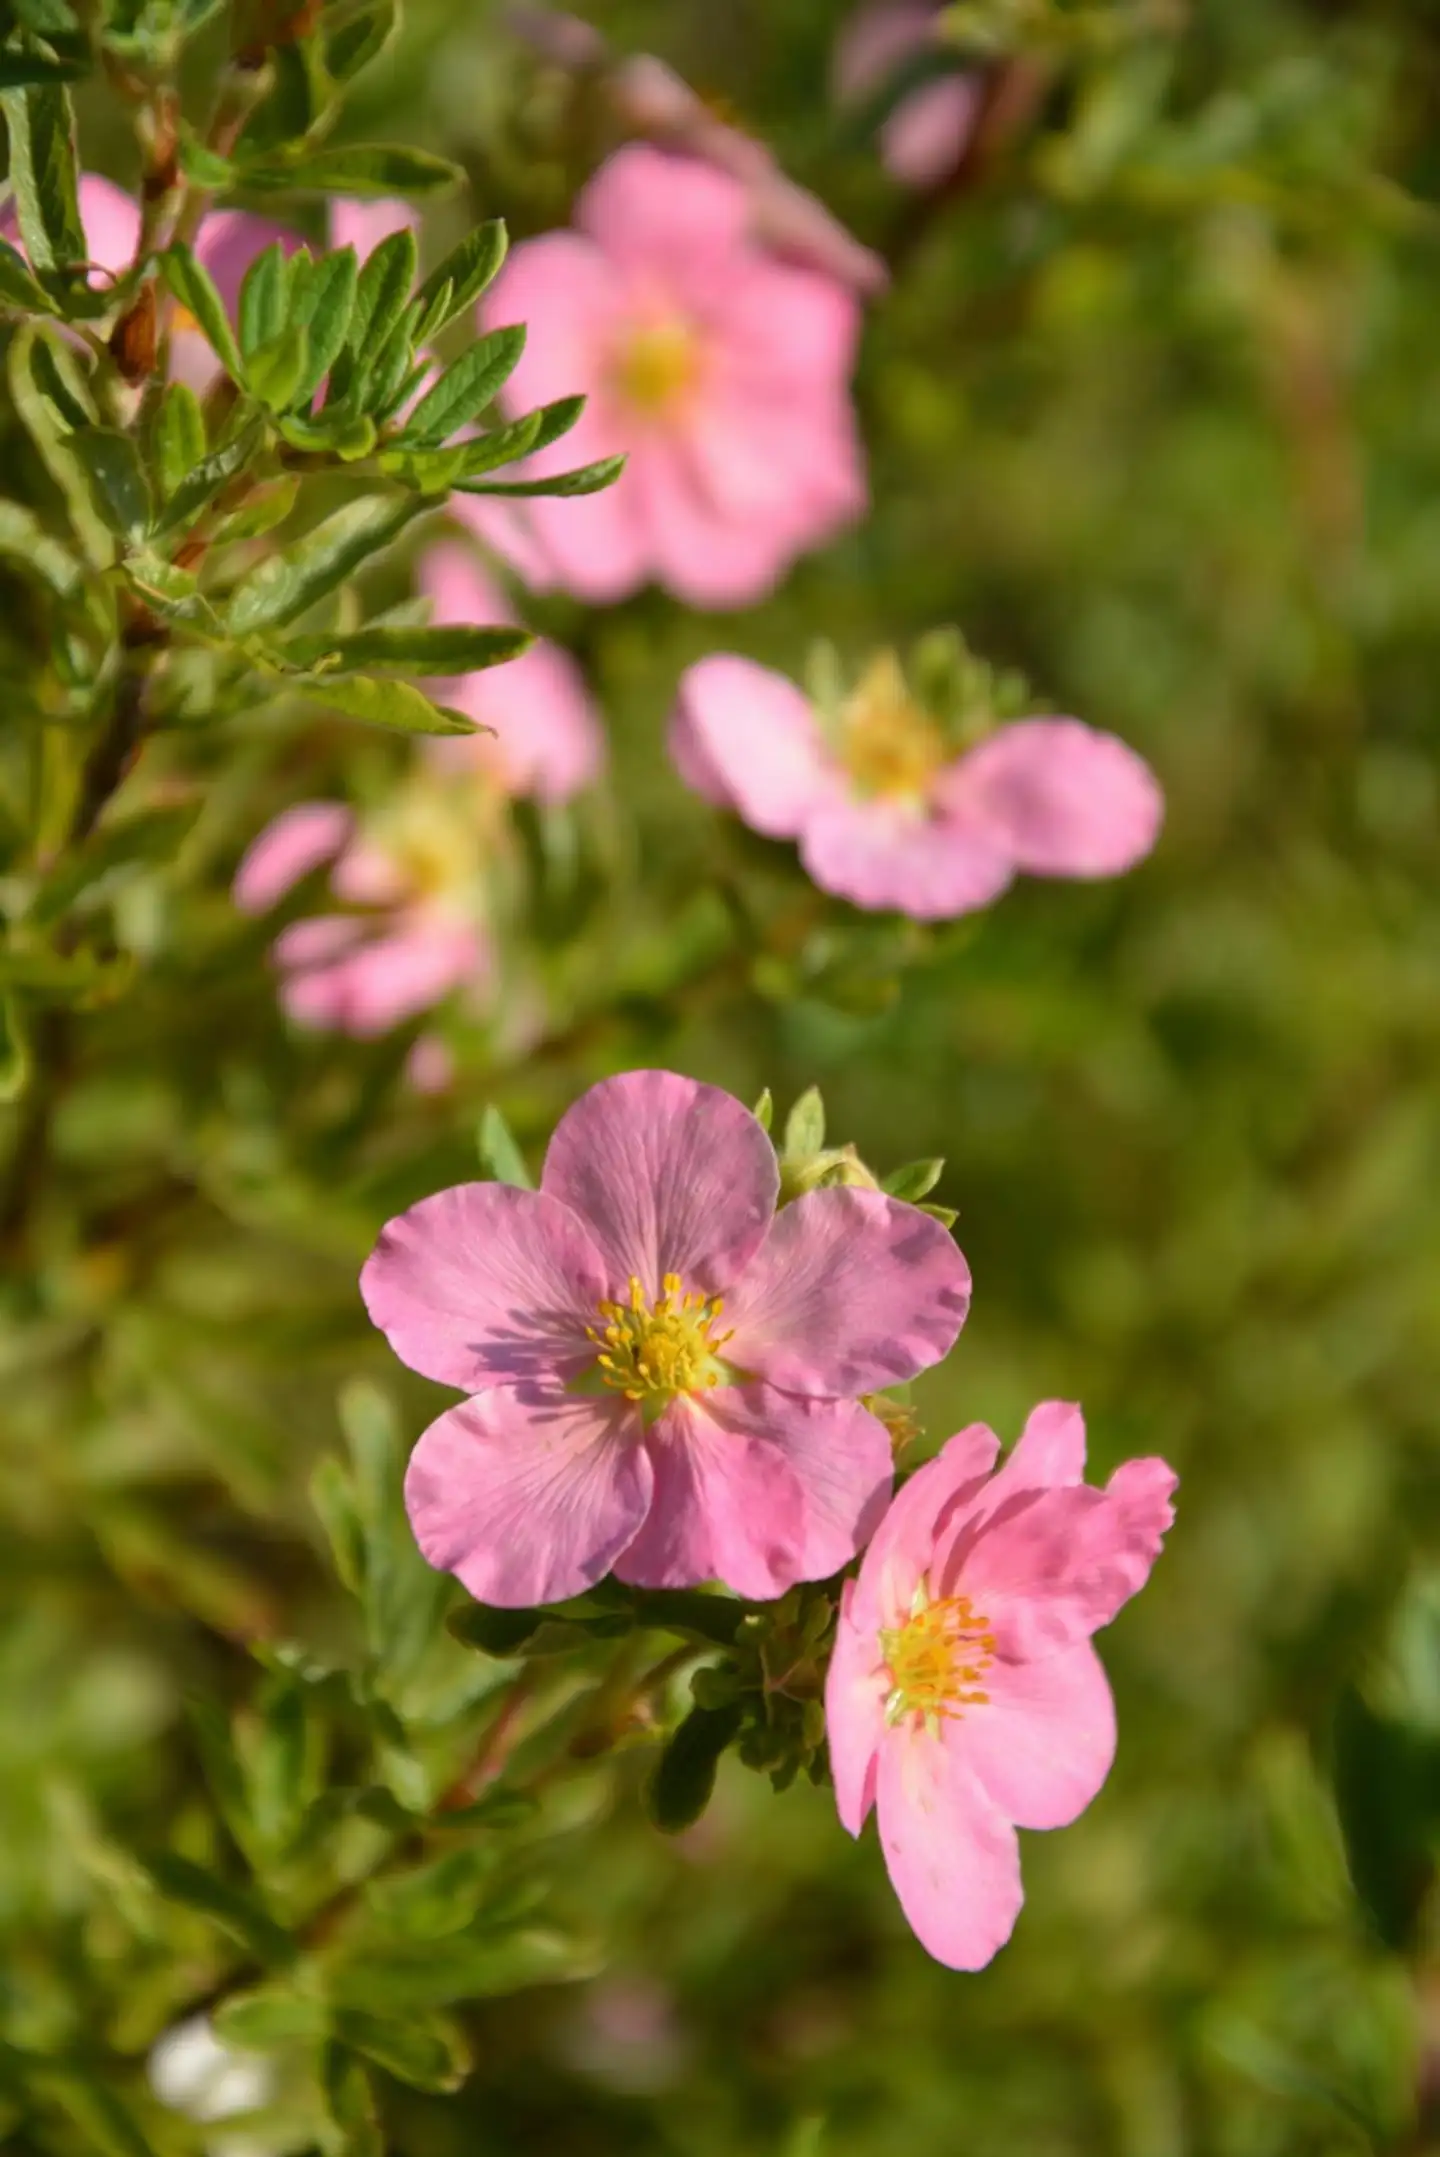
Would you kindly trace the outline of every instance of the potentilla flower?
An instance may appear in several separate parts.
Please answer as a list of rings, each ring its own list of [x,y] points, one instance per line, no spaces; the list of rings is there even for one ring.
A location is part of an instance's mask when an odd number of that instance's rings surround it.
[[[951,70],[923,82],[901,96],[881,126],[879,137],[882,160],[893,177],[906,186],[924,190],[938,185],[958,168],[981,111],[983,82],[977,70]],[[840,35],[835,51],[834,90],[841,104],[863,104],[885,87],[917,56],[940,49],[942,10],[927,0],[875,0],[854,12]]]
[[[594,1085],[558,1123],[538,1191],[470,1182],[422,1201],[385,1228],[360,1280],[371,1318],[410,1367],[473,1396],[433,1422],[415,1447],[405,1484],[408,1513],[423,1554],[486,1603],[520,1608],[579,1593],[610,1571],[638,1586],[682,1586],[717,1578],[745,1597],[770,1597],[841,1567],[872,1532],[892,1483],[889,1435],[858,1397],[907,1379],[948,1352],[969,1308],[970,1272],[951,1238],[930,1215],[873,1190],[816,1190],[777,1211],[777,1156],[755,1116],[725,1092],[665,1071],[636,1071]]]
[[[954,1969],[980,1969],[1010,1937],[1023,1899],[1015,1828],[1052,1829],[1072,1822],[1100,1790],[1112,1762],[1116,1738],[1112,1697],[1090,1640],[1145,1583],[1170,1523],[1176,1476],[1159,1458],[1128,1461],[1101,1491],[1083,1483],[1085,1436],[1081,1411],[1069,1403],[1045,1402],[1034,1410],[1015,1449],[993,1475],[999,1441],[983,1424],[965,1429],[903,1486],[845,1591],[825,1697],[831,1759],[840,1821],[856,1836],[874,1805],[888,1871],[907,1918],[926,1950]]]
[[[417,774],[381,811],[362,820],[338,802],[300,803],[281,813],[250,846],[236,873],[233,896],[246,913],[268,912],[302,878],[331,860],[330,892],[343,909],[296,920],[282,930],[273,947],[283,1007],[297,1025],[365,1037],[378,1036],[433,1006],[462,986],[477,996],[490,980],[493,958],[485,883],[483,806],[472,793]]]
[[[691,787],[769,837],[797,840],[802,863],[816,885],[863,908],[899,910],[921,920],[955,916],[992,902],[1018,874],[1088,878],[1116,875],[1144,857],[1155,843],[1163,811],[1161,791],[1144,761],[1116,738],[1070,717],[1035,717],[994,726],[983,709],[943,723],[913,693],[893,653],[873,661],[850,691],[823,712],[789,679],[744,657],[718,653],[690,667],[682,678],[669,741],[678,770]]]
[[[515,660],[431,687],[439,698],[494,732],[428,739],[425,752],[439,767],[481,774],[502,793],[561,804],[594,782],[604,765],[605,741],[601,719],[577,664],[567,651],[540,638]],[[444,541],[429,550],[419,565],[418,583],[432,603],[431,618],[436,624],[511,623],[515,618],[499,586],[484,571],[468,546]]]
[[[507,393],[518,411],[581,391],[588,403],[578,427],[527,466],[529,475],[545,475],[623,450],[629,462],[616,484],[588,498],[537,500],[529,505],[529,528],[562,585],[589,602],[617,601],[653,577],[694,605],[720,607],[747,604],[770,589],[797,553],[824,540],[861,511],[866,495],[848,385],[859,321],[856,295],[834,277],[779,261],[751,237],[747,187],[730,172],[634,143],[609,159],[578,199],[575,228],[521,243],[482,305],[486,327],[524,320],[530,337]],[[500,520],[482,518],[487,538],[505,544]]]

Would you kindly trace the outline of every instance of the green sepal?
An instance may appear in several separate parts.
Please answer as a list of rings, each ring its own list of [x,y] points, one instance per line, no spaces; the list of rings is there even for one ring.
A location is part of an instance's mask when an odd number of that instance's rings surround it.
[[[713,1707],[695,1705],[668,1741],[645,1791],[648,1810],[656,1826],[666,1833],[678,1833],[693,1825],[703,1814],[713,1793],[719,1761],[739,1733],[744,1715],[739,1703]]]
[[[521,1151],[502,1112],[495,1103],[489,1103],[484,1110],[477,1135],[477,1147],[482,1164],[493,1179],[516,1188],[533,1190],[534,1184]]]

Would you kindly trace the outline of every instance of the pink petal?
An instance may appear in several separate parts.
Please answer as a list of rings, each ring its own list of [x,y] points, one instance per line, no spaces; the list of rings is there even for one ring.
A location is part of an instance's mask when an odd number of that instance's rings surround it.
[[[877,1793],[880,1834],[889,1873],[907,1920],[929,1954],[953,1969],[977,1970],[987,1964],[1011,1934],[1023,1900],[1015,1830],[988,1799],[947,1730],[942,1737],[902,1726],[890,1734],[880,1753]]]
[[[677,734],[683,736],[682,757],[695,750],[702,773],[713,775],[724,797],[753,829],[773,837],[794,837],[815,805],[834,797],[838,782],[808,699],[785,676],[740,656],[721,653],[702,659],[682,674],[672,735],[672,754]]]
[[[374,1038],[433,1006],[485,965],[485,947],[478,931],[468,923],[418,915],[402,918],[394,932],[368,941],[346,961],[338,1013],[329,1023],[358,1037]]]
[[[456,768],[482,766],[492,771],[500,788],[511,797],[533,797],[556,805],[572,799],[596,781],[605,763],[605,735],[580,669],[569,653],[543,640],[504,666],[470,675],[446,701],[495,730],[495,735],[436,740],[432,746],[433,761]]]
[[[764,1242],[726,1300],[726,1322],[735,1332],[726,1354],[736,1365],[790,1392],[854,1397],[911,1378],[949,1352],[968,1312],[971,1282],[968,1266],[947,1230],[917,1208],[872,1190],[838,1188],[813,1191],[781,1209]]]
[[[1163,796],[1149,767],[1121,741],[1071,718],[1036,718],[1003,727],[952,766],[942,785],[949,809],[985,831],[1017,868],[1032,874],[1097,878],[1121,873],[1143,858],[1153,848],[1163,815]]]
[[[1020,1437],[995,1474],[967,1507],[952,1515],[937,1539],[932,1564],[936,1577],[949,1577],[956,1548],[973,1542],[981,1527],[1008,1506],[1044,1488],[1082,1484],[1085,1459],[1085,1433],[1083,1417],[1078,1405],[1053,1401],[1039,1404],[1032,1412]]]
[[[677,1273],[688,1288],[712,1292],[728,1287],[762,1241],[778,1195],[778,1168],[773,1149],[755,1117],[729,1094],[672,1073],[642,1070],[623,1074],[594,1085],[561,1117],[546,1155],[541,1189],[577,1213],[605,1260],[611,1282],[618,1289],[634,1275],[652,1297],[667,1273]]]
[[[938,11],[925,0],[873,0],[851,11],[837,39],[832,58],[832,89],[839,103],[854,103],[880,89],[914,55],[935,43]]]
[[[936,187],[958,169],[983,106],[983,84],[980,74],[955,71],[920,86],[901,100],[882,125],[879,138],[882,160],[889,173],[903,185],[922,190]]]
[[[576,1376],[592,1362],[596,1351],[585,1335],[609,1286],[598,1254],[575,1216],[553,1197],[496,1183],[468,1183],[429,1196],[387,1224],[361,1274],[360,1287],[371,1319],[403,1362],[427,1377],[474,1392],[512,1380]]]
[[[446,1411],[421,1435],[404,1480],[406,1506],[417,1541],[429,1564],[454,1573],[478,1600],[501,1607],[528,1607],[578,1594],[606,1575],[643,1522],[652,1497],[651,1461],[638,1439],[638,1418],[622,1403],[525,1386],[492,1390]]]
[[[140,230],[140,209],[133,196],[99,174],[84,173],[78,181],[78,198],[87,251],[92,266],[117,276],[131,266]]]
[[[889,1675],[881,1660],[875,1630],[856,1624],[852,1615],[857,1583],[847,1580],[842,1591],[839,1624],[826,1680],[825,1705],[828,1750],[839,1820],[853,1837],[859,1834],[875,1800],[880,1749],[886,1738],[885,1704],[890,1687]]]
[[[616,482],[598,494],[571,500],[538,498],[530,506],[530,522],[538,544],[553,569],[553,582],[589,605],[610,605],[635,593],[648,579],[652,569],[648,535],[638,511],[632,469],[629,465]]]
[[[408,229],[419,235],[421,224],[420,216],[408,203],[396,198],[365,199],[333,197],[329,205],[330,247],[337,252],[348,245],[354,246],[362,263],[376,247],[397,232]]]
[[[399,908],[412,896],[414,885],[413,874],[398,856],[363,829],[353,837],[339,858],[331,878],[331,889],[337,897],[350,904],[370,907]]]
[[[698,285],[704,291],[709,273],[744,246],[748,214],[746,186],[733,176],[697,159],[670,154],[647,144],[631,143],[611,156],[587,185],[576,204],[576,222],[613,262],[641,269],[648,278],[669,280],[686,292]]]
[[[645,1442],[654,1473],[654,1497],[647,1520],[615,1567],[619,1577],[640,1587],[687,1586],[718,1579],[743,1598],[766,1599],[776,1597],[803,1575],[805,1501],[798,1477],[782,1451],[758,1435],[748,1419],[727,1417],[723,1401],[715,1414],[710,1403],[676,1400],[647,1432]]]
[[[1068,1825],[1089,1805],[1104,1783],[1113,1762],[1116,1740],[1114,1703],[1106,1675],[1092,1647],[1086,1642],[1037,1662],[995,1663],[982,1680],[989,1701],[967,1708],[949,1738],[997,1809],[1017,1826],[1029,1829],[1052,1829]]]
[[[895,909],[921,920],[950,918],[991,903],[1011,882],[1011,865],[990,843],[952,822],[885,800],[854,797],[823,807],[807,824],[799,842],[803,866],[819,887],[867,909]]]
[[[526,502],[502,497],[490,497],[456,494],[448,505],[450,514],[456,517],[507,565],[531,593],[542,594],[556,588],[556,567],[541,542]]]
[[[512,624],[516,618],[499,583],[490,576],[469,547],[454,541],[443,541],[430,547],[421,559],[416,576],[420,592],[431,601],[431,621],[437,625]]]
[[[986,1425],[974,1424],[951,1437],[936,1456],[910,1476],[893,1499],[863,1558],[853,1606],[856,1626],[878,1639],[880,1629],[898,1626],[909,1613],[916,1588],[931,1569],[936,1542],[953,1518],[965,1516],[993,1467],[999,1442]]]
[[[642,522],[650,568],[656,581],[691,606],[706,610],[727,610],[755,603],[775,587],[798,547],[791,541],[782,512],[769,519],[753,507],[741,513],[734,505],[717,505],[709,496],[681,442],[661,435],[637,441],[622,483],[629,481],[635,512]]]
[[[962,1590],[986,1616],[1007,1660],[1025,1660],[1074,1645],[1111,1621],[1123,1604],[1145,1584],[1174,1515],[1170,1500],[1178,1479],[1162,1460],[1148,1459],[1124,1463],[1103,1492],[1081,1485],[1020,1496],[958,1540],[943,1569],[942,1593]]]
[[[448,1092],[453,1085],[457,1074],[457,1064],[454,1052],[444,1037],[436,1033],[424,1033],[415,1040],[407,1057],[404,1070],[405,1083],[421,1095],[436,1095]]]
[[[196,250],[198,258],[215,283],[226,308],[233,320],[244,275],[255,258],[277,240],[288,256],[302,244],[301,235],[290,228],[268,218],[241,211],[221,211],[208,216],[201,227]]]
[[[252,843],[239,864],[232,888],[233,900],[242,911],[253,914],[269,910],[298,882],[344,846],[354,826],[350,810],[337,803],[312,802],[298,804],[278,815]]]
[[[502,272],[480,303],[481,324],[487,330],[522,321],[528,326],[527,344],[508,385],[506,401],[511,410],[520,411],[573,394],[585,394],[597,387],[608,361],[619,298],[605,255],[587,238],[575,232],[554,232],[520,243],[511,253]],[[564,439],[567,462],[580,463],[585,456],[571,455],[574,433]],[[576,433],[593,427],[593,414],[588,413]],[[602,450],[587,450],[584,455],[604,454]]]

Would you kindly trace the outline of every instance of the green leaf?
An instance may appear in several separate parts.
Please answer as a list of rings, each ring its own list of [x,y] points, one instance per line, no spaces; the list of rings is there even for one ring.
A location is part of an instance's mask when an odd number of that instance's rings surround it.
[[[22,989],[44,999],[68,1000],[86,997],[112,986],[118,986],[130,978],[132,970],[127,963],[106,961],[89,952],[63,953],[43,948],[22,948],[0,945],[0,989]]]
[[[101,823],[83,844],[64,856],[41,884],[26,917],[35,926],[47,926],[102,890],[107,895],[125,879],[172,860],[194,826],[202,807],[199,798],[182,803],[162,806]]]
[[[297,1949],[287,1933],[274,1921],[253,1894],[173,1851],[154,1852],[141,1859],[146,1871],[162,1896],[212,1920],[265,1963],[283,1965],[294,1961]]]
[[[317,421],[288,414],[278,422],[281,438],[293,446],[309,452],[332,455],[345,463],[367,457],[375,444],[377,432],[374,422],[366,415],[353,415],[327,404]],[[422,491],[436,495],[448,489],[442,487],[426,487]]]
[[[448,282],[451,290],[443,312],[426,333],[432,336],[458,316],[489,286],[503,264],[509,244],[503,221],[491,219],[470,232],[441,262],[420,287],[418,297],[427,311],[437,300]]]
[[[358,290],[358,260],[354,247],[347,247],[317,263],[306,298],[306,319],[309,331],[310,358],[299,389],[307,400],[328,372],[345,343]]]
[[[376,627],[347,634],[299,636],[286,639],[273,649],[288,663],[307,671],[333,665],[336,671],[389,671],[432,676],[449,676],[486,668],[516,658],[534,642],[528,631],[508,627],[446,625],[433,627]]]
[[[296,193],[339,193],[367,198],[396,195],[421,198],[452,191],[465,179],[462,169],[450,161],[419,149],[400,145],[340,145],[306,157],[245,166],[244,185],[254,190]]]
[[[461,2031],[438,2016],[423,2024],[412,2016],[400,2023],[356,2009],[344,2009],[336,2017],[337,2035],[396,2079],[423,2090],[440,2092],[457,2090],[469,2072],[470,2060]]]
[[[881,1188],[889,1195],[910,1203],[917,1203],[933,1189],[943,1173],[945,1163],[943,1157],[931,1157],[914,1161],[896,1170],[883,1180]]]
[[[918,1209],[940,1222],[946,1229],[953,1228],[959,1217],[957,1210],[933,1203],[922,1203]]]
[[[12,1103],[20,1098],[29,1082],[32,1066],[28,1035],[20,1002],[12,996],[0,996],[0,1103]]]
[[[289,286],[286,251],[278,239],[257,255],[246,270],[240,290],[237,309],[237,326],[241,351],[248,358],[280,335],[287,325],[287,299]]]
[[[325,65],[327,73],[337,83],[347,82],[380,54],[394,33],[398,17],[396,0],[375,0],[375,4],[363,9],[329,37],[325,47]]]
[[[0,91],[45,84],[63,84],[74,80],[88,72],[88,60],[81,54],[53,57],[33,52],[2,51],[0,55]]]
[[[410,414],[401,438],[403,442],[429,443],[442,441],[472,420],[491,403],[513,371],[524,350],[526,333],[522,324],[491,331],[461,355],[441,376]]]
[[[434,703],[411,683],[359,674],[329,674],[317,676],[287,676],[286,685],[290,691],[331,710],[372,725],[408,734],[437,735],[471,734],[485,730],[464,715]]]
[[[326,2045],[322,2068],[324,2095],[334,2132],[326,2131],[323,2146],[327,2157],[385,2157],[385,2141],[379,2126],[368,2074],[356,2056],[338,2043]]]
[[[388,419],[405,399],[413,378],[428,363],[415,361],[413,345],[420,312],[418,304],[411,303],[376,356],[366,378],[365,407],[379,422]]]
[[[364,1595],[366,1575],[366,1542],[364,1526],[357,1508],[354,1487],[342,1463],[331,1455],[319,1461],[309,1483],[309,1497],[326,1533],[338,1577],[347,1590],[358,1597]]]
[[[243,378],[240,354],[217,288],[190,248],[176,241],[157,259],[160,272],[174,299],[193,316],[202,333],[229,375],[237,382]]]
[[[0,92],[9,140],[9,173],[22,241],[31,266],[38,272],[55,272],[84,264],[88,252],[79,208],[73,114],[68,92],[63,85],[49,84]]]
[[[496,1860],[493,1847],[484,1841],[453,1849],[425,1863],[373,1881],[365,1894],[369,1913],[388,1934],[413,1939],[441,1939],[470,1927],[494,1876]]]
[[[505,1609],[469,1602],[452,1612],[446,1622],[450,1634],[463,1645],[504,1661],[522,1654],[546,1622],[545,1614],[538,1610]]]
[[[638,1589],[625,1591],[638,1625],[677,1633],[712,1645],[733,1646],[740,1626],[747,1614],[746,1605],[729,1596],[712,1596],[693,1589]]]
[[[224,626],[210,601],[201,592],[196,574],[179,568],[155,553],[136,551],[122,565],[126,579],[152,612],[169,623],[190,628],[217,642],[224,640]]]
[[[54,314],[55,304],[33,276],[20,255],[8,242],[0,241],[0,303],[28,313]]]
[[[533,452],[543,450],[572,428],[584,410],[585,398],[577,396],[557,401],[507,424],[484,433],[458,446],[464,457],[457,478],[473,478]]]
[[[355,569],[389,545],[426,505],[413,498],[364,497],[346,504],[283,552],[266,557],[236,588],[227,607],[228,628],[238,638],[294,620],[347,579]]]
[[[409,306],[418,262],[418,251],[414,231],[405,226],[385,239],[367,258],[359,273],[345,347],[358,356],[362,372],[385,344]]]
[[[310,367],[310,341],[308,329],[302,324],[290,326],[252,352],[246,360],[246,384],[254,395],[273,412],[283,412],[295,399]]]
[[[656,1825],[666,1833],[678,1833],[700,1819],[713,1793],[719,1760],[738,1734],[743,1714],[739,1703],[723,1707],[694,1706],[667,1743],[651,1779],[647,1794],[650,1813]]]
[[[77,391],[75,363],[71,354],[59,361],[46,335],[33,321],[20,324],[11,339],[7,367],[14,404],[52,478],[62,491],[73,527],[92,568],[108,568],[116,549],[108,524],[96,514],[90,483],[69,446],[75,423],[69,415],[76,411],[83,426],[92,422]]]
[[[176,380],[167,387],[154,415],[151,453],[167,510],[158,528],[162,531],[185,521],[185,516],[176,517],[174,498],[207,456],[207,434],[199,398],[188,384]]]
[[[321,2042],[330,2034],[330,2013],[325,2001],[282,1984],[273,1984],[233,1995],[219,2004],[213,2017],[215,2032],[223,2043],[240,2049],[259,2052]]]
[[[1337,1706],[1334,1740],[1335,1796],[1352,1880],[1369,1919],[1380,1939],[1393,1951],[1404,1955],[1414,1946],[1436,1875],[1437,1832],[1440,1828],[1440,1739],[1377,1714],[1356,1687],[1348,1686]]]
[[[49,535],[33,513],[18,503],[0,501],[0,555],[45,583],[60,597],[70,596],[85,575],[81,563],[60,541]]]
[[[333,1994],[369,2012],[381,2005],[396,2012],[416,2012],[425,2008],[513,1993],[527,1987],[573,1979],[593,1972],[598,1959],[590,1945],[554,1928],[534,1926],[504,1932],[483,1930],[441,1941],[416,1942],[407,1957],[392,1949],[383,1959],[373,1957],[337,1966],[331,1979]]]
[[[155,528],[157,537],[186,529],[220,490],[241,474],[264,446],[265,436],[263,424],[255,421],[213,453],[196,458],[171,495]]]
[[[500,1109],[492,1103],[487,1105],[482,1115],[478,1136],[478,1149],[482,1163],[494,1179],[511,1186],[528,1190],[534,1187],[522,1153]]]
[[[71,434],[68,445],[89,479],[96,508],[111,530],[132,542],[143,537],[153,520],[153,504],[147,479],[134,437],[116,430],[88,429]]]
[[[826,1125],[823,1101],[818,1088],[811,1086],[796,1100],[786,1121],[783,1140],[783,1151],[786,1156],[804,1158],[820,1152],[824,1148]]]
[[[753,1113],[763,1129],[769,1134],[773,1121],[774,1105],[771,1090],[766,1086],[754,1106]]]
[[[128,2103],[110,2083],[88,2075],[81,2066],[69,2063],[43,2065],[29,2077],[33,2089],[64,2113],[83,2139],[82,2147],[96,2157],[153,2157],[153,2152]]]
[[[232,160],[218,154],[186,128],[182,128],[179,150],[179,164],[184,176],[206,190],[225,190],[235,185],[239,177],[237,168]]]
[[[309,1721],[304,1686],[291,1674],[276,1674],[269,1679],[259,1695],[259,1729],[249,1735],[243,1748],[251,1815],[258,1841],[272,1857],[284,1857],[292,1847],[310,1803],[318,1793],[319,1756]]]
[[[223,517],[215,532],[216,544],[222,544],[263,535],[285,521],[293,511],[301,486],[299,475],[285,475],[254,488],[237,508]]]
[[[495,482],[479,480],[462,480],[456,483],[458,491],[471,494],[522,497],[547,497],[565,498],[588,495],[603,490],[618,478],[627,460],[621,453],[548,478],[524,482]]]

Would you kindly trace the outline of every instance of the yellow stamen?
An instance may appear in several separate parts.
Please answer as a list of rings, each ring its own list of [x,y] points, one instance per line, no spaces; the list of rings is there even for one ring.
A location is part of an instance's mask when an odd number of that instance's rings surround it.
[[[649,417],[668,414],[692,387],[698,371],[699,351],[694,331],[684,320],[672,319],[634,330],[616,355],[611,374],[617,392],[628,405]]]
[[[989,1696],[979,1685],[993,1660],[996,1643],[987,1618],[975,1612],[969,1598],[959,1595],[930,1602],[923,1588],[918,1589],[910,1617],[900,1627],[880,1631],[880,1646],[893,1686],[886,1704],[886,1719],[892,1725],[913,1714],[936,1734],[941,1720],[959,1720],[966,1708],[987,1704]]]
[[[596,1360],[604,1385],[622,1393],[629,1400],[658,1410],[676,1397],[718,1385],[724,1377],[717,1356],[732,1335],[714,1331],[723,1311],[723,1298],[686,1290],[678,1275],[666,1274],[660,1295],[651,1306],[639,1278],[631,1276],[627,1303],[605,1299],[599,1306],[600,1324],[586,1329],[598,1352]]]
[[[875,656],[840,709],[840,756],[863,793],[924,803],[934,775],[946,759],[946,746],[940,730],[912,698],[895,654],[888,651]]]

